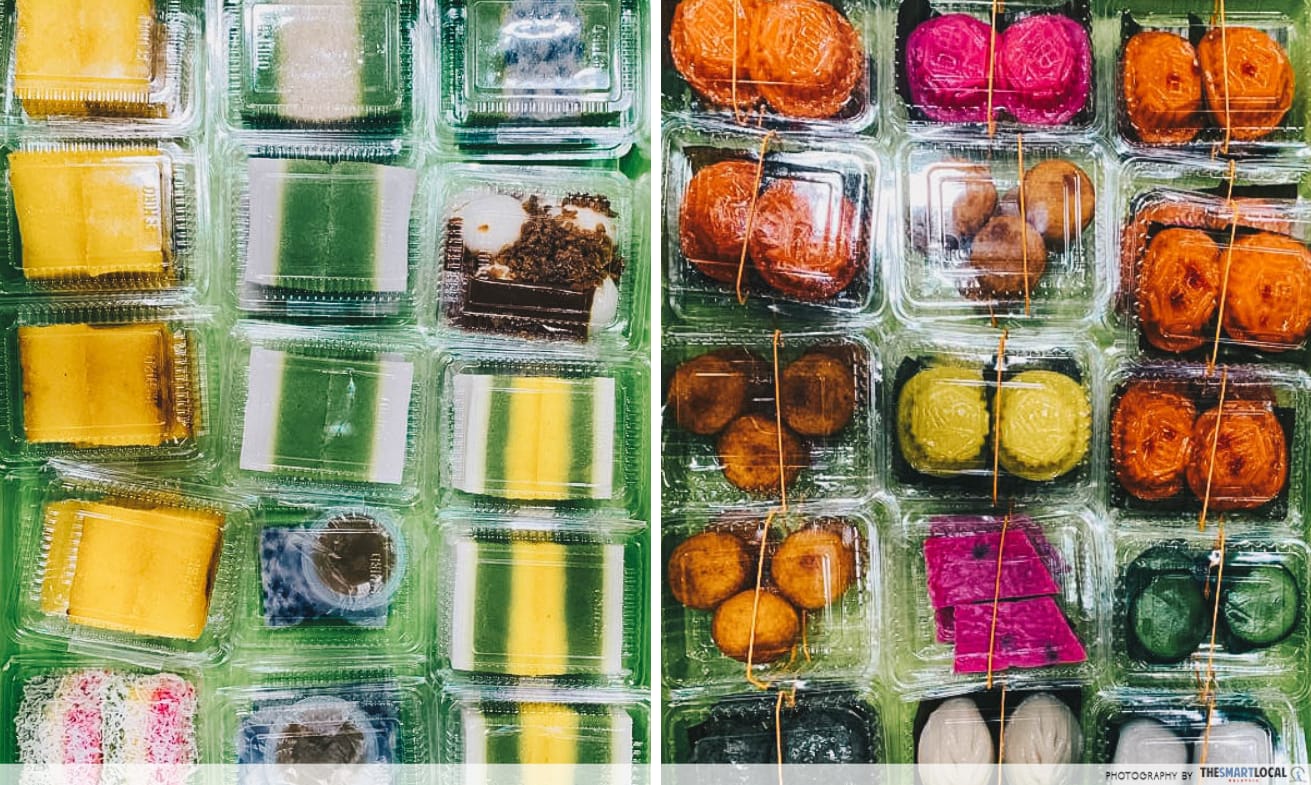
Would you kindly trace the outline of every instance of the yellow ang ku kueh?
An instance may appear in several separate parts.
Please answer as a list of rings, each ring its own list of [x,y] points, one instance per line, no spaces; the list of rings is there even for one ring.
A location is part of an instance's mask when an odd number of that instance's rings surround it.
[[[75,624],[148,636],[195,640],[201,636],[207,621],[213,574],[221,540],[223,517],[215,512],[161,507],[144,509],[74,499],[49,503],[44,514],[44,566],[40,590],[40,610],[46,614],[65,615]]]
[[[166,159],[158,149],[16,151],[8,157],[9,176],[21,239],[21,263],[24,276],[30,280],[98,277],[108,275],[132,275],[156,277],[165,284],[171,271],[164,210]]]
[[[57,113],[79,115],[113,111],[117,108],[149,104],[155,59],[155,9],[153,0],[16,0],[15,94],[28,114],[36,116]]]
[[[185,350],[185,337],[175,335],[160,322],[139,324],[100,326],[73,324],[19,327],[18,342],[22,379],[24,432],[27,443],[71,443],[80,447],[111,446],[158,446],[167,441],[183,439],[192,434],[192,409],[189,399],[179,400],[179,388],[184,396],[187,386],[178,381],[177,365],[186,361],[177,355]]]

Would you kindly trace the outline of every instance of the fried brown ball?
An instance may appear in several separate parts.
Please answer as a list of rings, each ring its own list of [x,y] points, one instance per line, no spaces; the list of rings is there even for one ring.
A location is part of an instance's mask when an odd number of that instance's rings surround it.
[[[723,357],[712,353],[699,356],[678,366],[669,387],[667,402],[679,427],[698,435],[711,435],[717,433],[742,412],[747,402],[748,380],[745,371]]]
[[[1029,293],[1035,289],[1046,267],[1047,251],[1040,233],[1017,217],[999,216],[992,219],[975,238],[969,260],[976,273],[971,293],[983,299],[1011,300],[1022,299],[1025,293],[1026,271]]]
[[[800,632],[800,620],[796,609],[778,595],[769,591],[761,591],[757,594],[753,589],[735,595],[721,604],[715,613],[712,623],[712,637],[716,645],[726,656],[745,662],[750,657],[753,663],[768,663],[789,654]],[[752,632],[753,612],[755,620],[754,648]]]
[[[998,193],[989,168],[982,164],[975,164],[961,162],[949,165],[950,173],[943,176],[940,185],[948,198],[954,196],[951,202],[948,235],[959,243],[974,237],[993,215],[998,206]]]
[[[782,454],[782,478],[780,472],[779,450],[780,434],[774,418],[756,414],[747,414],[733,421],[721,434],[718,443],[718,453],[726,479],[735,486],[747,492],[762,494],[778,491],[781,479],[784,484],[791,484],[808,462],[808,452],[804,444],[786,427],[781,432]]]
[[[772,559],[770,568],[772,577],[781,594],[800,609],[817,610],[826,607],[842,597],[856,579],[856,533],[848,526],[835,527],[811,527],[798,530],[785,538]]]
[[[838,432],[848,424],[854,413],[856,398],[855,380],[851,368],[832,354],[821,352],[808,352],[783,370],[780,382],[781,409],[784,421],[795,432],[804,436],[828,436]]]
[[[1080,168],[1067,160],[1054,159],[1044,161],[1026,172],[1023,180],[1024,218],[1042,234],[1044,240],[1059,248],[1075,243],[1080,233],[1092,222],[1095,205],[1095,192],[1091,178]]]
[[[747,398],[745,411],[758,411],[770,413],[774,412],[774,384],[772,364],[759,355],[745,348],[739,346],[715,350],[712,354],[731,363],[735,369],[744,374],[747,381]]]
[[[688,607],[700,610],[711,610],[746,586],[753,573],[753,560],[744,541],[733,534],[717,531],[706,531],[688,538],[676,547],[670,557],[667,568],[667,579],[671,592],[678,601]]]

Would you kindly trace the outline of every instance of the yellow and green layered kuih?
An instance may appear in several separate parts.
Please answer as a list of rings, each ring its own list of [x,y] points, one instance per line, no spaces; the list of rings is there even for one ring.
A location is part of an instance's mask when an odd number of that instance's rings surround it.
[[[461,491],[510,499],[556,501],[612,498],[615,449],[615,380],[610,377],[578,378],[458,374],[454,381],[455,423],[453,485]]]
[[[623,550],[621,545],[534,539],[473,537],[455,543],[451,665],[455,670],[521,676],[610,676],[622,673],[624,602]]]
[[[486,703],[464,708],[461,713],[463,740],[463,764],[558,764],[609,765],[631,763],[633,756],[633,734],[632,719],[624,709],[605,705],[578,705],[547,703]]]

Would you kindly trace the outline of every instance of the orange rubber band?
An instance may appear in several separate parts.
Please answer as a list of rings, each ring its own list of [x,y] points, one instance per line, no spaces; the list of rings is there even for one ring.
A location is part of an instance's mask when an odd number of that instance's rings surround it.
[[[753,189],[753,194],[748,210],[743,243],[741,248],[735,288],[737,300],[739,305],[745,304],[747,297],[742,288],[748,249],[748,244],[753,225],[763,179],[763,171],[766,153],[769,143],[776,133],[771,130],[764,135],[760,146]]]
[[[1199,531],[1205,531],[1212,490],[1212,485],[1220,431],[1223,418],[1223,406],[1226,399],[1228,367],[1222,368],[1219,396],[1214,433],[1212,435],[1209,456],[1206,487],[1201,510],[1199,516],[1198,527]]]

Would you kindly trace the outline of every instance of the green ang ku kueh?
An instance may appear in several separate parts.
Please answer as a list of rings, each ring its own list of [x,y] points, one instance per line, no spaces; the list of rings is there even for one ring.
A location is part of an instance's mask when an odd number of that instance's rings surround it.
[[[409,285],[409,226],[417,178],[413,169],[362,162],[259,158],[249,160],[249,231],[243,280],[249,284],[322,294],[404,293]]]
[[[461,707],[459,716],[462,739],[462,763],[477,765],[548,764],[614,765],[632,763],[634,746],[632,717],[623,707],[606,704],[572,704],[564,703],[483,701]]]
[[[469,493],[512,499],[554,501],[611,499],[615,494],[616,379],[606,376],[571,378],[470,373],[458,373],[454,380],[454,488]]]
[[[509,536],[476,534],[453,542],[450,648],[451,667],[457,671],[524,676],[618,676],[624,672],[625,567],[623,545],[523,533]]]
[[[249,380],[240,463],[241,470],[331,481],[396,485],[402,482],[409,450],[410,410],[414,373],[413,364],[396,354],[380,354],[358,358],[317,356],[256,346],[250,352]]]

